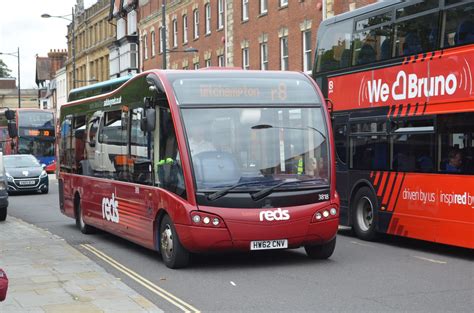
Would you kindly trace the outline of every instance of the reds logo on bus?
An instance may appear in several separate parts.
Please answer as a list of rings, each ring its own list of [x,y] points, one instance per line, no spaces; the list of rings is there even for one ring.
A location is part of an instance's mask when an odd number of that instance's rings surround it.
[[[103,219],[116,223],[119,223],[119,219],[118,202],[115,198],[115,194],[113,193],[112,192],[112,196],[113,197],[109,198],[104,197],[102,200],[102,211]]]
[[[420,56],[414,61],[407,61],[398,66],[367,71],[330,78],[328,82],[328,94],[333,103],[336,111],[352,109],[356,99],[356,105],[361,108],[368,107],[387,106],[395,104],[407,104],[444,102],[448,100],[451,102],[460,101],[474,95],[473,80],[474,70],[470,64],[474,64],[474,56],[466,53],[458,53],[454,55],[445,54]]]

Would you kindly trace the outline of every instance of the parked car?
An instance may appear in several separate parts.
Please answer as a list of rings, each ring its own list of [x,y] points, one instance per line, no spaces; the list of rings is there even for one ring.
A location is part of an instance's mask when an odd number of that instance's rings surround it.
[[[4,154],[0,152],[0,221],[4,221],[5,220],[7,215],[8,199],[7,181],[5,173],[3,155]]]
[[[33,155],[23,154],[25,155],[12,155],[4,156],[4,163],[8,186],[8,193],[16,192],[37,191],[44,193],[48,193],[49,189],[49,182],[48,175],[44,168]]]

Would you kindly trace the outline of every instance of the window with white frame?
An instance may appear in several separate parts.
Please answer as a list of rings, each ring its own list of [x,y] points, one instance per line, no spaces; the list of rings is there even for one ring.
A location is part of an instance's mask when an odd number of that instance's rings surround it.
[[[269,11],[268,10],[267,4],[268,0],[260,0],[260,4],[259,13],[261,14],[265,14]]]
[[[187,15],[183,15],[183,44],[186,44],[188,41],[188,24]]]
[[[127,16],[127,34],[130,35],[136,34],[137,30],[137,11],[133,10],[129,12]]]
[[[195,9],[193,12],[193,18],[194,30],[193,28],[194,39],[200,38],[199,37],[199,13],[198,9]]]
[[[280,2],[280,7],[283,7],[288,6],[288,0],[282,0],[278,1]]]
[[[281,66],[281,70],[288,70],[288,37],[286,36],[284,36],[280,38],[280,54]]]
[[[207,59],[206,61],[205,59],[205,67],[211,67],[211,59]]]
[[[156,51],[155,48],[155,31],[152,31],[151,34],[151,56],[154,57],[156,53],[154,52]]]
[[[143,43],[143,48],[144,46],[143,51],[144,49],[143,53],[144,59],[148,59],[148,52],[147,41],[147,37],[146,33],[143,37],[142,41]]]
[[[194,68],[195,70],[199,69],[199,63],[194,63]]]
[[[260,44],[260,56],[261,70],[268,70],[268,44],[265,42],[264,42]]]
[[[249,48],[243,48],[242,51],[242,67],[244,70],[248,70],[249,68]]]
[[[218,66],[220,67],[224,67],[225,65],[224,59],[224,55],[218,55]]]
[[[159,27],[159,53],[163,53],[163,28],[161,27]]]
[[[211,10],[210,3],[207,3],[205,6],[205,31],[206,35],[211,33]]]
[[[221,29],[224,27],[224,0],[218,0],[218,27],[216,28]]]
[[[178,45],[178,34],[177,19],[175,18],[172,23],[173,25],[173,46],[175,49]]]
[[[302,31],[303,47],[303,70],[304,72],[311,71],[312,69],[312,60],[311,56],[312,52],[311,47],[311,30],[307,30],[303,32]]]
[[[242,21],[247,21],[249,18],[249,4],[248,0],[242,0]]]

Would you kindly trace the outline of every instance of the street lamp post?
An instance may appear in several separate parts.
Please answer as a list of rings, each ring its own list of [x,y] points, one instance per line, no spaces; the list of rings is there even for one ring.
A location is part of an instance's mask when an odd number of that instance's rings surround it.
[[[21,93],[20,74],[20,51],[18,46],[16,54],[15,52],[11,53],[4,53],[0,52],[0,55],[8,55],[12,56],[17,57],[18,65],[18,108],[21,108]]]
[[[61,18],[71,22],[71,33],[72,39],[71,37],[72,67],[72,89],[76,88],[76,56],[75,35],[75,20],[74,7],[72,7],[71,19],[66,17],[70,15],[53,16],[49,14],[46,13],[41,15],[42,18]]]

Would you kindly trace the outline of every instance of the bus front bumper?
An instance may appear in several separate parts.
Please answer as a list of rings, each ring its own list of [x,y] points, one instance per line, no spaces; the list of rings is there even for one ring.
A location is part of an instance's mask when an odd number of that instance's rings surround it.
[[[283,225],[261,226],[251,226],[246,223],[230,222],[226,222],[228,226],[224,228],[204,227],[180,224],[175,225],[177,231],[181,242],[186,249],[192,252],[207,252],[228,251],[232,250],[239,251],[251,251],[251,241],[268,240],[273,240],[288,239],[288,248],[296,248],[307,245],[316,245],[325,243],[331,240],[336,236],[339,222],[337,218],[324,221],[307,223],[304,225],[292,225],[289,227],[288,223]],[[300,232],[288,231],[297,227],[301,230],[303,226],[304,232]]]

